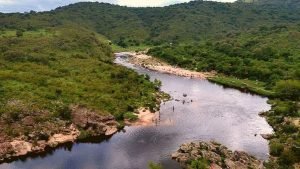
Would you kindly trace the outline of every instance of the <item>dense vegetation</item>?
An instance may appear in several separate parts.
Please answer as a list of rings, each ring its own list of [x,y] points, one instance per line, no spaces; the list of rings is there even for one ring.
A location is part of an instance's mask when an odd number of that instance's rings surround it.
[[[224,35],[220,40],[209,41],[209,40],[191,44],[165,45],[150,49],[148,53],[172,64],[175,65],[199,71],[218,71],[218,76],[211,78],[212,81],[233,87],[250,91],[273,98],[270,102],[273,106],[272,110],[266,113],[268,121],[273,127],[275,131],[275,135],[270,144],[271,156],[279,157],[276,162],[272,161],[266,165],[269,168],[292,168],[293,164],[300,162],[300,138],[298,121],[300,117],[300,107],[299,103],[300,97],[300,39],[300,25],[296,26],[283,26],[261,27],[258,29],[245,32],[232,34],[232,33]]]
[[[263,95],[272,97],[272,110],[266,113],[269,123],[274,127],[275,135],[270,143],[271,154],[276,160],[271,160],[266,166],[270,168],[290,168],[296,163],[300,162],[300,145],[299,126],[295,125],[295,120],[299,119],[300,75],[300,6],[299,0],[239,0],[235,3],[221,3],[198,0],[188,3],[174,5],[162,8],[130,8],[100,3],[77,3],[51,11],[37,13],[33,11],[28,13],[0,14],[0,106],[1,124],[3,120],[7,125],[0,130],[10,134],[16,131],[6,127],[23,120],[28,114],[33,113],[36,117],[36,122],[55,121],[56,118],[65,119],[69,118],[68,106],[72,104],[81,104],[105,114],[110,113],[121,119],[125,117],[132,119],[137,118],[131,113],[135,107],[143,105],[153,107],[155,86],[144,77],[124,68],[112,64],[112,53],[110,45],[116,49],[132,47],[158,46],[151,49],[149,53],[172,64],[199,71],[216,71],[219,75],[209,80],[226,85],[251,91]],[[191,167],[197,168],[202,167],[203,162],[196,161],[191,163]],[[152,168],[161,168],[153,164]]]
[[[0,31],[0,121],[9,127],[12,124],[23,122],[24,117],[33,116],[36,122],[42,123],[54,120],[58,118],[65,120],[70,118],[69,105],[82,105],[99,112],[101,114],[113,114],[117,119],[122,120],[123,116],[126,112],[131,112],[140,106],[145,106],[154,107],[156,87],[145,77],[138,75],[134,72],[123,67],[113,64],[113,55],[110,47],[105,43],[99,39],[98,35],[87,30],[79,28],[65,27],[60,28],[55,28],[43,29],[35,31],[18,32],[18,31]],[[1,131],[7,132],[7,128],[1,125]],[[17,129],[15,129],[16,134],[20,134]]]
[[[130,8],[96,2],[92,3],[83,2],[74,4],[48,12],[38,13],[32,12],[25,14],[0,14],[0,28],[11,29],[17,29],[21,28],[31,30],[45,27],[53,27],[70,23],[79,25],[95,31],[105,36],[114,42],[124,47],[145,44],[157,45],[166,42],[188,42],[201,40],[231,32],[244,31],[261,26],[273,25],[278,23],[283,24],[295,24],[299,22],[300,12],[300,6],[298,0],[290,0],[286,1],[276,0],[266,0],[253,3],[244,3],[240,2],[234,3],[226,3],[210,2],[198,0],[187,3],[174,5],[162,8]]]
[[[300,99],[299,87],[300,73],[300,25],[295,27],[281,26],[261,27],[257,30],[253,30],[241,33],[230,33],[220,38],[222,40],[208,41],[184,45],[168,45],[152,48],[149,52],[149,54],[156,56],[174,65],[176,65],[190,69],[194,69],[198,71],[216,71],[225,75],[256,81],[255,84],[270,90],[277,90],[279,95],[287,99],[298,100]],[[279,91],[284,87],[290,91]],[[266,93],[270,95],[273,93]]]

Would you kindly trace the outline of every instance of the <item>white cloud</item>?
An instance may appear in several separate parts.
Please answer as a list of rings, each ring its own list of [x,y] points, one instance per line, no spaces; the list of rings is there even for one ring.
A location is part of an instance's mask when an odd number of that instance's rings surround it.
[[[0,0],[0,5],[7,5],[10,4],[8,5],[14,4],[17,2],[14,0]]]

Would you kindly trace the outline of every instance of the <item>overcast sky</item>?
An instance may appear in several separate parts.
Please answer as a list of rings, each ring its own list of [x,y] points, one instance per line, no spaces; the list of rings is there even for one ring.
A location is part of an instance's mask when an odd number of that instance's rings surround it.
[[[126,6],[138,7],[155,6],[164,6],[172,4],[186,2],[191,1],[189,0],[0,0],[0,12],[6,13],[11,12],[24,12],[32,10],[38,11],[42,11],[54,9],[57,7],[67,5],[67,4],[79,2],[84,1],[93,1],[104,2],[121,5]],[[227,2],[232,2],[236,0],[216,0],[214,1]]]

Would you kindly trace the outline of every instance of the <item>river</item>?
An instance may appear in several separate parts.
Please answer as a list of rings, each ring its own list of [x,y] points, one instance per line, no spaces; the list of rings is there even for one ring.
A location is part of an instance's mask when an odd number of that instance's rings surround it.
[[[125,57],[117,57],[115,62],[122,65],[133,69],[139,73],[144,74],[148,74],[152,79],[159,79],[162,83],[161,90],[170,94],[173,99],[167,102],[161,104],[160,115],[160,120],[155,126],[143,126],[125,127],[124,130],[105,140],[87,143],[76,143],[58,148],[41,156],[29,157],[9,163],[4,163],[0,165],[0,169],[109,169],[143,169],[147,168],[149,161],[160,163],[167,169],[180,169],[179,165],[174,161],[170,159],[170,154],[178,149],[180,144],[191,141],[200,140],[214,140],[223,144],[233,150],[240,150],[245,151],[258,158],[264,160],[268,158],[269,149],[267,140],[263,139],[260,134],[272,133],[272,128],[267,124],[266,120],[258,115],[259,112],[269,110],[270,106],[267,102],[267,98],[247,93],[243,93],[237,90],[223,87],[205,80],[180,77],[147,70],[140,67],[134,66],[127,62]]]

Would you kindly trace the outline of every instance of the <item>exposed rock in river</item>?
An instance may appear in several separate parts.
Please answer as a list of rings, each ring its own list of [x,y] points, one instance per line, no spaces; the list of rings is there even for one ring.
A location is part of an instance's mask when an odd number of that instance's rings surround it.
[[[188,168],[192,160],[205,159],[210,162],[210,168],[219,169],[217,168],[234,169],[245,169],[252,168],[259,169],[264,168],[262,162],[258,160],[254,157],[244,152],[238,151],[234,151],[234,152],[230,150],[226,147],[220,144],[213,142],[206,142],[198,141],[200,142],[195,142],[183,144],[180,147],[176,152],[172,154],[172,158],[176,160],[184,168]]]

